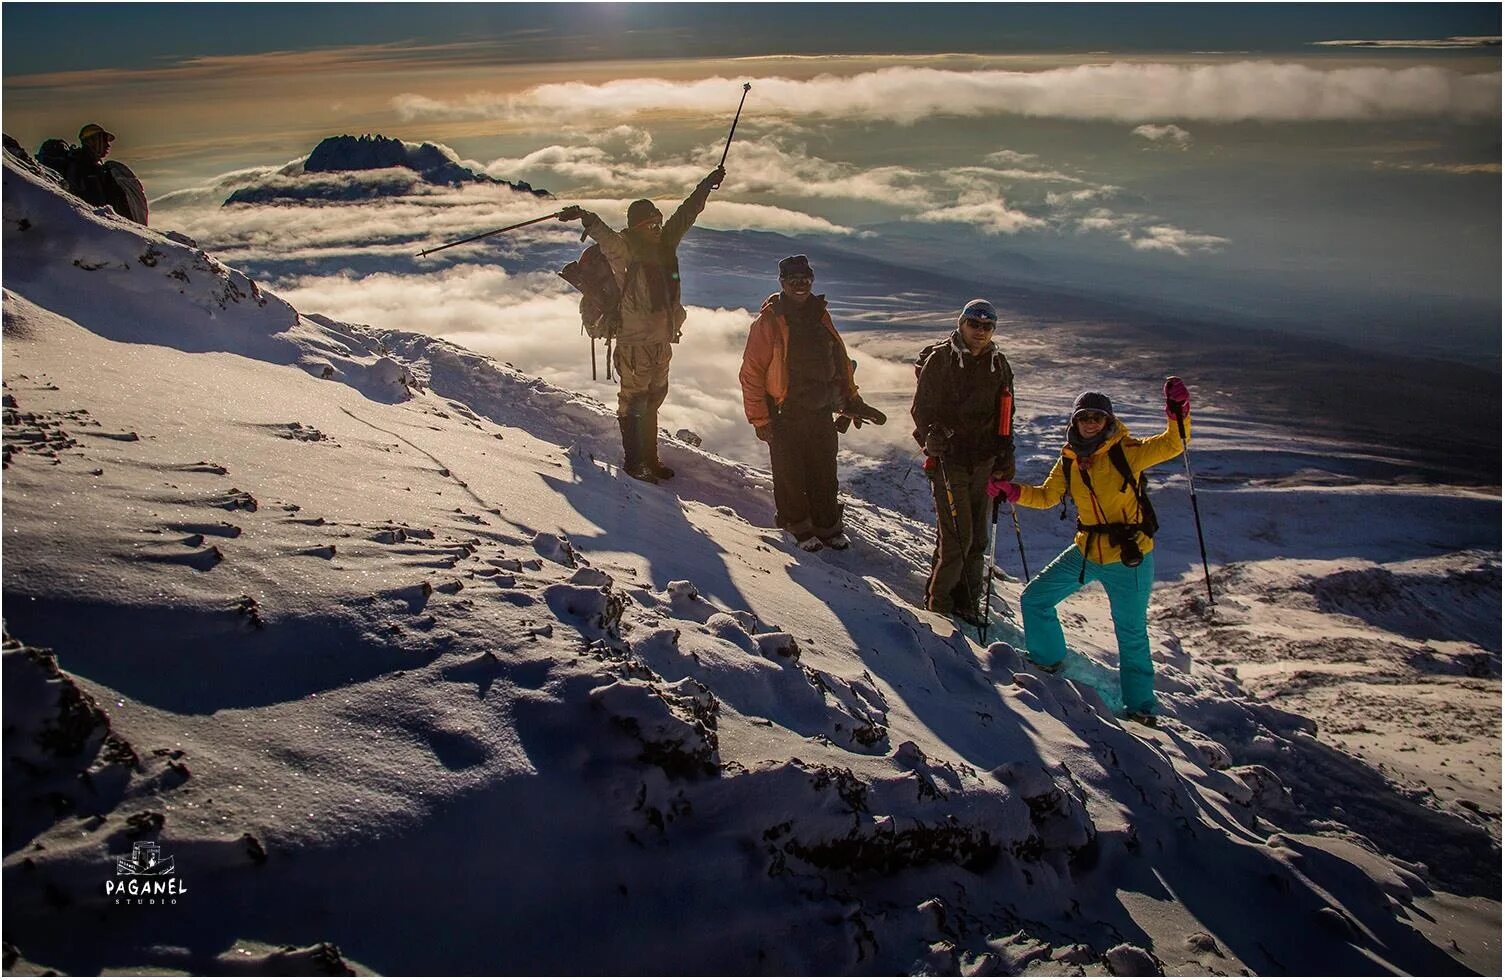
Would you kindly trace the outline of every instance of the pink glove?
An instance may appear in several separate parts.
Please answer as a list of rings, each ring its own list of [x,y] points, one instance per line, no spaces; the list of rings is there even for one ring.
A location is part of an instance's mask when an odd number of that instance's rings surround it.
[[[990,498],[997,498],[1001,493],[1010,504],[1015,503],[1020,499],[1021,489],[1017,484],[1004,480],[994,480],[990,479],[986,488],[987,493]]]
[[[1164,386],[1165,405],[1166,417],[1173,419],[1185,419],[1189,412],[1189,392],[1184,382],[1178,377],[1172,376],[1167,379]]]

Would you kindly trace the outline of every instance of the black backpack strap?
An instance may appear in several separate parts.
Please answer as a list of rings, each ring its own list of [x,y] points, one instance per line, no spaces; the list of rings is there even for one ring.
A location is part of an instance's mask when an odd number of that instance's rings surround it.
[[[1123,448],[1122,441],[1111,444],[1108,451],[1108,457],[1123,478],[1122,490],[1128,490],[1131,486],[1137,486],[1137,480],[1133,473]]]

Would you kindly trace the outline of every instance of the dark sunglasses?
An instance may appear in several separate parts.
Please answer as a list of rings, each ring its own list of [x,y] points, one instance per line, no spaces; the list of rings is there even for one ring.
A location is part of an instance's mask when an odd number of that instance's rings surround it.
[[[1103,423],[1108,419],[1105,413],[1094,411],[1083,411],[1076,414],[1075,418],[1077,421],[1089,423]]]
[[[812,276],[788,276],[780,278],[782,282],[792,285],[811,285],[814,280]]]
[[[962,320],[962,324],[971,328],[987,332],[991,332],[995,329],[996,325],[995,321],[969,317]]]

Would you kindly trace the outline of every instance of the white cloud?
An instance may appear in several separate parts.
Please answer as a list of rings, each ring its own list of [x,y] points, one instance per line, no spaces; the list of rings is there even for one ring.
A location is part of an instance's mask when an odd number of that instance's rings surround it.
[[[1019,152],[1007,149],[1002,149],[987,155],[983,158],[985,162],[1006,165],[1014,165],[1026,163],[1038,159],[1037,155]]]
[[[1188,256],[1193,252],[1216,252],[1229,243],[1229,239],[1213,235],[1192,232],[1170,225],[1158,224],[1123,232],[1122,237],[1134,249],[1144,251],[1166,251],[1184,257]]]
[[[856,234],[854,229],[802,212],[768,205],[712,200],[697,221],[698,226],[724,230],[757,230],[795,234],[812,233],[842,235]]]
[[[1355,47],[1403,49],[1445,49],[1501,47],[1501,36],[1454,36],[1440,39],[1380,40],[1324,40],[1309,43],[1318,46]]]
[[[599,377],[592,380],[590,343],[580,332],[577,294],[552,274],[538,273],[514,276],[495,266],[464,265],[419,275],[306,276],[280,288],[278,293],[297,308],[383,329],[416,331],[453,341],[572,391],[587,393],[614,410],[617,384],[606,380],[603,346],[598,344]],[[670,395],[660,413],[660,425],[672,432],[686,426],[704,437],[706,449],[766,466],[766,451],[745,419],[740,387],[736,380],[754,310],[688,307],[683,342],[675,347],[671,366]],[[900,389],[914,378],[910,366],[869,358],[854,347],[850,350],[859,363],[859,378],[869,391]],[[863,429],[865,446],[906,443],[909,435],[901,417],[883,429]]]
[[[945,223],[950,222],[968,224],[988,235],[1015,234],[1023,230],[1043,228],[1047,223],[1041,219],[1009,207],[1003,199],[979,200],[965,197],[955,205],[932,209],[915,216],[916,221],[934,223]]]
[[[1160,125],[1152,124],[1144,124],[1137,127],[1132,131],[1133,135],[1138,136],[1155,143],[1165,143],[1174,144],[1184,149],[1192,142],[1191,132],[1173,124]]]
[[[1302,121],[1446,116],[1484,119],[1500,114],[1500,72],[1472,74],[1435,66],[1322,68],[1266,60],[1199,64],[1136,63],[1120,62],[1036,71],[963,71],[901,66],[844,76],[826,75],[806,80],[776,77],[756,78],[747,109],[751,114],[885,121],[908,124],[932,117],[1010,115],[1146,122],[1161,119]],[[479,92],[444,102],[409,92],[392,100],[402,118],[503,118],[515,121],[561,121],[584,117],[621,118],[649,112],[698,117],[725,115],[728,93],[742,80],[714,77],[690,81],[649,78],[621,79],[599,84],[573,82],[545,84],[514,94]]]
[[[1483,163],[1406,163],[1377,160],[1373,163],[1374,169],[1382,169],[1439,173],[1459,175],[1480,174],[1500,174],[1502,170],[1501,164],[1497,162]]]

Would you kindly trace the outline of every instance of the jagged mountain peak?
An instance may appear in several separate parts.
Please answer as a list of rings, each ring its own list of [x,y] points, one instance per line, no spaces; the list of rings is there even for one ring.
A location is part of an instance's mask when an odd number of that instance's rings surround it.
[[[509,181],[466,167],[450,149],[430,142],[416,143],[377,134],[350,135],[346,134],[324,138],[305,159],[294,163],[256,184],[236,190],[226,200],[225,205],[309,201],[353,201],[415,193],[433,187],[458,187],[475,184],[506,187],[516,192],[546,198],[552,195],[523,181]]]

